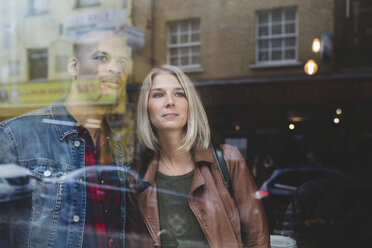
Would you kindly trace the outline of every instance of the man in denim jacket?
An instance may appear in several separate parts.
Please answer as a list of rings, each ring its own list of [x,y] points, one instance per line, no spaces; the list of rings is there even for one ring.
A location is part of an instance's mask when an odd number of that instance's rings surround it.
[[[73,77],[70,93],[66,99],[47,107],[4,121],[0,125],[0,180],[1,178],[1,167],[7,168],[11,165],[19,166],[28,176],[32,189],[31,196],[18,201],[0,202],[1,219],[0,230],[7,237],[0,237],[3,241],[0,245],[6,245],[10,247],[67,247],[71,248],[92,247],[124,247],[125,223],[125,182],[128,169],[125,165],[125,154],[118,139],[111,131],[103,116],[111,109],[108,103],[117,102],[124,94],[128,74],[126,69],[127,55],[124,40],[111,32],[100,31],[87,34],[81,43],[75,45],[75,56],[69,61],[68,70]],[[4,223],[8,225],[5,231]]]

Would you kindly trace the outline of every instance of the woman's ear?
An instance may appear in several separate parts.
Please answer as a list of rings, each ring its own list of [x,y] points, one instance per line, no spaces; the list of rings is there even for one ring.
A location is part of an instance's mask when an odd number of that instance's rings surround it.
[[[75,58],[77,57],[73,57],[69,59],[68,64],[68,71],[70,74],[76,78],[79,74],[80,68],[80,63],[79,59]]]

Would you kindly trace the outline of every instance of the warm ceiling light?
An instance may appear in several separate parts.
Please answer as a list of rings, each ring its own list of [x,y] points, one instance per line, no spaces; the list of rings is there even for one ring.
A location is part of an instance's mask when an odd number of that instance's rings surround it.
[[[319,53],[321,48],[321,44],[319,39],[317,38],[316,37],[313,41],[312,46],[312,51],[315,53]]]
[[[341,108],[337,108],[336,110],[336,114],[339,115],[343,114],[342,113],[342,109]]]
[[[340,123],[340,119],[338,118],[334,118],[334,123],[336,124]]]
[[[289,123],[289,128],[290,130],[294,130],[295,129],[295,125],[291,123],[290,125]]]
[[[317,72],[318,68],[318,66],[315,62],[314,60],[308,60],[304,67],[304,70],[307,75],[313,75]]]

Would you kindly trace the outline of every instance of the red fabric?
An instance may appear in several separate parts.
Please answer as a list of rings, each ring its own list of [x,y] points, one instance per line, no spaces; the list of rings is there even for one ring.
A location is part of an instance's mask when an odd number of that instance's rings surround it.
[[[108,173],[103,170],[89,170],[88,166],[97,166],[114,165],[114,159],[110,151],[108,139],[105,135],[100,135],[95,147],[89,132],[83,127],[77,127],[78,137],[84,140],[85,146],[85,151],[86,183],[87,204],[84,237],[84,247],[104,247],[102,248],[120,247],[120,241],[119,237],[120,233],[120,208],[121,194],[118,176],[113,172]],[[102,130],[101,134],[105,132]]]

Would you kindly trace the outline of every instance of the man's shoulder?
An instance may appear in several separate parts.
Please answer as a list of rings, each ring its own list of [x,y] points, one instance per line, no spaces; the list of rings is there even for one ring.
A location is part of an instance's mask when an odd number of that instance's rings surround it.
[[[0,123],[0,127],[3,128],[9,127],[18,126],[21,128],[26,128],[33,123],[37,123],[43,120],[43,118],[48,118],[46,117],[50,116],[50,112],[51,106],[47,106],[47,107],[42,108],[28,112],[24,114],[7,119],[1,122]]]

